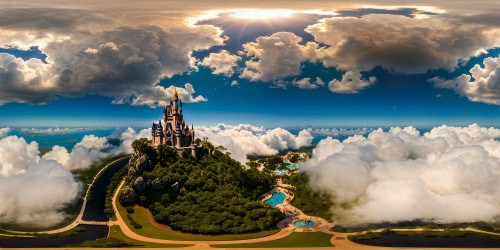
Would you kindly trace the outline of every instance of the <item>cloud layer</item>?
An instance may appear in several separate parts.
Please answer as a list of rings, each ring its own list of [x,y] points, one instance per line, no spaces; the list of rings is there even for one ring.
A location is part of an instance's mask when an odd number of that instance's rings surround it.
[[[486,128],[473,125],[465,128],[440,126],[423,135],[411,127],[401,128],[395,127],[386,132],[380,129],[372,132],[366,137],[355,135],[341,142],[331,138],[323,139],[313,151],[313,158],[299,165],[300,169],[310,175],[311,179],[310,185],[317,189],[331,194],[335,205],[332,209],[335,221],[343,225],[420,220],[439,222],[457,222],[494,221],[500,214],[500,129]]]
[[[395,6],[373,7],[340,9],[336,16],[332,11],[308,10],[290,11],[291,17],[318,20],[319,15],[325,17],[318,21],[311,21],[305,31],[283,32],[259,36],[254,41],[243,44],[241,50],[230,53],[223,48],[203,58],[196,58],[192,53],[224,45],[225,40],[242,38],[224,36],[222,28],[194,21],[216,18],[220,15],[238,16],[238,10],[209,11],[199,16],[186,10],[178,12],[166,12],[148,10],[147,15],[141,12],[132,14],[124,10],[117,11],[112,18],[106,10],[31,8],[3,9],[0,13],[0,47],[26,50],[36,46],[47,56],[46,61],[35,59],[25,60],[6,53],[0,53],[0,104],[15,102],[20,103],[43,104],[48,103],[58,96],[77,97],[87,94],[94,94],[112,97],[115,104],[147,105],[153,108],[162,105],[172,96],[172,88],[158,85],[161,79],[179,74],[188,74],[203,66],[211,69],[212,73],[230,77],[235,74],[251,81],[269,82],[282,87],[290,85],[305,89],[312,89],[323,86],[323,81],[312,81],[319,76],[301,75],[304,62],[320,63],[327,68],[334,68],[342,73],[342,77],[321,78],[328,83],[329,91],[342,94],[354,94],[374,84],[377,79],[369,74],[377,66],[396,74],[418,74],[440,69],[454,71],[465,61],[489,49],[500,46],[497,14],[483,10],[460,16],[435,7]],[[456,80],[466,87],[456,90],[474,101],[499,104],[493,95],[495,79],[483,84],[474,82],[465,76]],[[195,96],[193,85],[186,85],[182,90],[181,99],[186,102],[207,101],[203,95]],[[234,25],[241,25],[237,18],[233,18]],[[299,76],[291,81],[291,76]],[[471,85],[482,85],[476,88]]]
[[[35,142],[27,143],[23,138],[19,138],[15,136],[9,136],[0,140],[0,178],[0,223],[17,224],[28,226],[41,227],[49,227],[57,224],[64,220],[67,216],[61,210],[68,204],[74,201],[78,196],[81,191],[81,185],[75,181],[71,172],[60,164],[54,161],[41,158],[39,156],[38,144]]]
[[[236,126],[222,124],[211,127],[199,127],[195,128],[198,137],[202,138],[207,137],[212,144],[224,146],[231,154],[233,158],[243,163],[247,162],[247,156],[252,155],[273,155],[283,150],[292,149],[297,149],[311,144],[313,138],[309,131],[305,130],[300,131],[298,135],[294,135],[288,131],[282,128],[268,129],[267,128],[241,124]]]

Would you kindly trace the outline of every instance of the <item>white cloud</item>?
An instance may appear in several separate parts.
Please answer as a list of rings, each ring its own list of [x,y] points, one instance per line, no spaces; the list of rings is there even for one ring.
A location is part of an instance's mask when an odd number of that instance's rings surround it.
[[[201,138],[206,137],[215,145],[222,145],[232,154],[233,158],[245,164],[248,155],[271,155],[275,154],[279,151],[290,149],[297,149],[311,144],[313,138],[309,131],[305,130],[300,131],[298,135],[293,135],[288,131],[281,128],[270,129],[249,125],[242,124],[234,126],[221,124],[211,127],[195,127],[197,136]]]
[[[430,81],[434,82],[435,86],[441,88],[448,88],[453,90],[463,96],[467,96],[469,100],[476,102],[480,102],[498,105],[500,105],[500,56],[498,57],[488,57],[483,60],[483,67],[477,63],[470,71],[470,74],[463,74],[453,80],[447,80],[437,77],[431,79]]]
[[[300,74],[302,62],[311,59],[311,51],[315,50],[317,45],[315,43],[309,42],[304,45],[299,44],[303,39],[290,32],[279,32],[271,35],[258,37],[255,42],[243,44],[244,49],[242,53],[248,59],[245,63],[245,67],[241,73],[240,77],[248,79],[252,81],[269,81]]]
[[[110,145],[108,142],[108,138],[104,137],[98,137],[94,135],[87,135],[69,151],[64,147],[56,145],[48,152],[44,154],[42,158],[54,160],[70,170],[76,170],[87,169],[97,162],[107,157],[123,154],[131,154],[134,152],[131,145],[134,140],[142,138],[151,139],[151,129],[144,129],[137,132],[133,128],[128,128],[119,135],[120,145],[116,146]]]
[[[151,131],[150,127],[149,129],[143,129],[137,132],[133,129],[129,127],[125,131],[120,134],[120,137],[121,143],[119,147],[113,150],[113,154],[130,154],[134,153],[132,146],[133,141],[142,138],[146,138],[149,140],[153,139],[152,138]]]
[[[222,50],[217,53],[210,53],[209,56],[204,58],[199,64],[203,66],[211,68],[213,74],[220,74],[224,75],[228,77],[232,76],[234,74],[234,70],[237,66],[237,61],[241,60],[240,56],[230,54],[227,50]]]
[[[447,222],[493,221],[500,215],[500,141],[500,129],[484,128],[474,125],[463,128],[440,126],[423,135],[413,128],[392,128],[386,133],[380,129],[372,132],[366,137],[355,135],[342,142],[331,138],[323,139],[313,151],[313,158],[298,166],[311,176],[311,186],[331,194],[336,205],[332,208],[337,222],[345,225],[350,224],[392,222],[417,220]]]
[[[317,88],[325,85],[321,78],[317,77],[316,78],[314,81],[311,81],[311,78],[303,78],[299,80],[295,79],[292,81],[292,85],[302,89],[315,89]]]
[[[236,86],[239,85],[238,81],[234,80],[233,80],[230,85],[232,86]]]
[[[49,159],[54,160],[58,162],[65,167],[71,170],[86,169],[90,167],[94,163],[110,155],[104,150],[110,149],[111,145],[108,145],[107,138],[103,137],[97,137],[94,135],[86,135],[82,140],[74,146],[70,152],[65,148],[61,146],[55,145],[50,151],[43,155],[43,159]]]
[[[81,185],[75,181],[70,171],[56,162],[51,160],[41,159],[39,156],[38,144],[35,142],[27,143],[23,138],[19,138],[15,136],[10,136],[0,139],[0,179],[0,217],[0,223],[14,223],[27,226],[31,226],[43,228],[56,225],[64,220],[66,216],[61,210],[68,204],[74,201],[78,196],[81,189]]]
[[[156,86],[150,91],[145,91],[140,94],[136,96],[129,97],[118,99],[118,98],[113,101],[114,104],[121,104],[128,103],[134,106],[146,105],[150,107],[159,107],[167,105],[173,99],[175,91],[177,91],[180,100],[186,103],[190,103],[203,102],[208,100],[204,97],[202,95],[194,96],[195,91],[191,83],[186,83],[183,88],[181,87],[171,86],[167,88],[160,86]]]
[[[361,73],[357,71],[346,71],[343,75],[341,80],[333,79],[328,83],[328,87],[331,92],[345,94],[352,94],[357,93],[361,90],[372,84],[376,81],[376,77],[370,77],[367,79],[363,79]]]
[[[8,127],[4,128],[0,128],[0,138],[5,137],[9,132],[10,134],[11,129]]]

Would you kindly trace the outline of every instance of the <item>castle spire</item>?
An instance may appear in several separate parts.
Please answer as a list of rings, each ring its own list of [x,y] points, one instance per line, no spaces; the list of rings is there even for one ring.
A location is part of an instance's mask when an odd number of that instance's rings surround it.
[[[175,85],[174,88],[174,101],[177,101],[178,100],[178,96]]]

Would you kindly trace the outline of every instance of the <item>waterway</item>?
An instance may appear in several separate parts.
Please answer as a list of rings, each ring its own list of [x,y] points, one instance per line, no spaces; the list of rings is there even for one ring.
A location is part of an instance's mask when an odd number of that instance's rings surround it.
[[[473,235],[468,235],[461,237],[427,237],[420,235],[409,235],[405,236],[394,234],[385,234],[380,238],[356,241],[357,243],[367,245],[389,247],[430,247],[453,248],[500,248],[500,240],[488,237],[484,237]]]
[[[105,205],[106,191],[111,179],[115,173],[127,164],[130,158],[126,158],[119,161],[111,166],[103,172],[99,178],[95,183],[91,191],[91,200],[87,202],[87,205],[84,212],[83,216],[83,220],[88,221],[108,221],[107,215],[104,213]]]
[[[0,248],[53,248],[65,246],[69,244],[77,244],[85,241],[97,239],[107,237],[108,232],[109,228],[107,226],[89,225],[80,225],[79,227],[83,228],[84,231],[74,235],[68,236],[61,236],[50,237],[42,238],[44,237],[22,238],[6,238],[0,239]]]

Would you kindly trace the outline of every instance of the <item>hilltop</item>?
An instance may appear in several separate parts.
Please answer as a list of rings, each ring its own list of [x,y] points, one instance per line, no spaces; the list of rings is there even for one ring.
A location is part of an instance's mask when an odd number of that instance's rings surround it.
[[[185,232],[211,234],[243,233],[261,231],[275,227],[278,221],[284,218],[283,214],[277,209],[258,201],[262,194],[266,193],[274,182],[276,178],[253,168],[247,168],[231,158],[229,153],[224,153],[224,147],[214,147],[211,143],[198,141],[201,146],[196,159],[187,151],[179,155],[174,147],[160,144],[156,150],[143,138],[132,143],[135,153],[130,160],[127,179],[127,185],[121,192],[120,203],[127,205],[140,205],[148,208],[151,212],[155,221],[169,226],[173,229]]]

